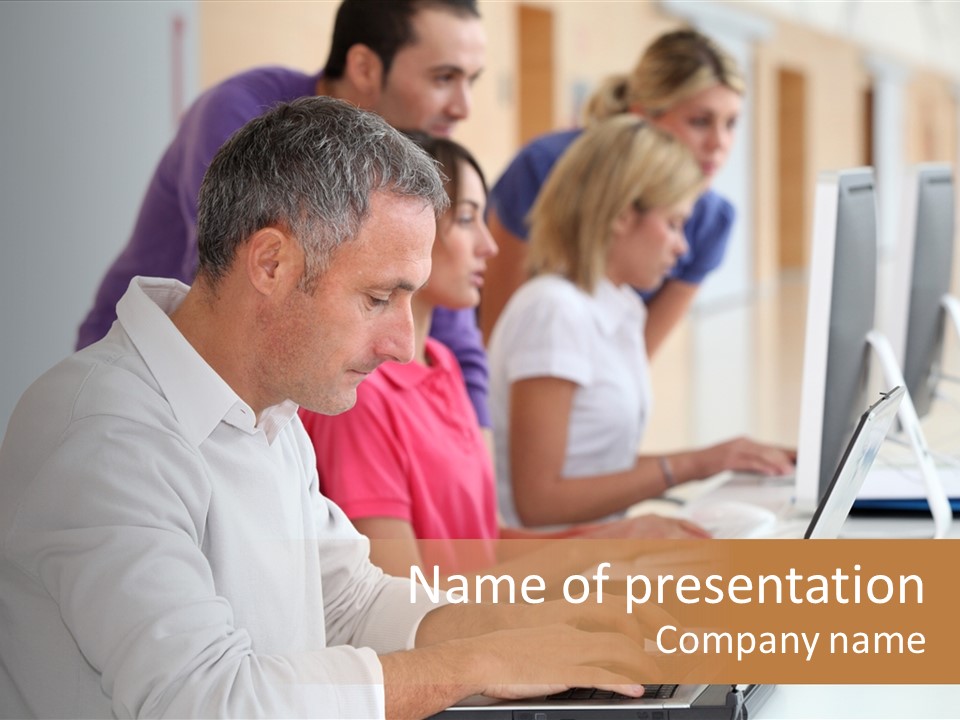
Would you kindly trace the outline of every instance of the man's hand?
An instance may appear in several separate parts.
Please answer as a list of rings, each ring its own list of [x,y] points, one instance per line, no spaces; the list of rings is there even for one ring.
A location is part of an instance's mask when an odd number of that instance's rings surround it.
[[[537,628],[502,631],[469,640],[480,657],[484,657],[487,664],[478,677],[483,686],[480,694],[503,699],[514,699],[556,693],[571,687],[593,687],[612,690],[635,697],[643,694],[642,680],[656,675],[656,664],[644,653],[642,645],[620,633],[585,630],[562,624]]]
[[[644,644],[669,617],[656,606],[627,615],[623,597],[605,594],[601,603],[593,596],[580,605],[562,600],[526,605],[445,605],[425,616],[417,633],[417,650],[381,656],[388,717],[418,717],[432,714],[473,694],[509,699],[543,695],[579,686],[613,690],[627,695],[640,696],[643,682],[653,682],[659,673],[655,661],[644,652]]]
[[[504,625],[507,629],[483,632],[438,643],[422,649],[382,656],[388,717],[417,717],[432,714],[470,695],[485,695],[496,698],[513,699],[549,694],[576,686],[604,688],[637,697],[643,693],[642,684],[657,675],[657,665],[644,651],[644,637],[650,636],[640,614],[626,616],[619,598],[608,603],[575,605],[562,600],[535,606],[445,606],[426,616],[427,633],[439,634],[441,627],[474,627],[490,623]]]

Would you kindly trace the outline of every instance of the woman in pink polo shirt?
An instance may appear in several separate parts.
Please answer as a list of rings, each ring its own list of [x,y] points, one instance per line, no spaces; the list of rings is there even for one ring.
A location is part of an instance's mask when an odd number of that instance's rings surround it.
[[[452,352],[428,335],[434,307],[467,308],[478,306],[487,259],[498,250],[483,220],[487,189],[478,163],[466,149],[451,140],[417,135],[412,137],[435,158],[446,178],[451,207],[439,221],[429,281],[412,299],[416,352],[411,364],[385,363],[358,387],[356,407],[338,416],[324,416],[301,409],[301,418],[315,446],[322,493],[339,505],[362,533],[373,539],[371,557],[389,574],[409,575],[411,564],[439,565],[452,571],[487,568],[500,562],[495,541],[500,538],[544,538],[557,536],[499,527],[496,486],[490,454],[464,388],[461,372]],[[596,526],[583,526],[563,534],[567,536],[702,537],[702,531],[688,523],[652,515]],[[469,539],[490,541],[457,546],[467,553],[455,555],[451,543],[417,543],[421,540]]]

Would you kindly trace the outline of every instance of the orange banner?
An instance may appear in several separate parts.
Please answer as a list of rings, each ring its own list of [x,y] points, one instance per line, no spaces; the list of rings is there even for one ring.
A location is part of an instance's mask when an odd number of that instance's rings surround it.
[[[489,544],[432,541],[424,544],[423,557],[466,558],[464,567],[451,564],[411,569],[411,578],[420,591],[450,603],[503,608],[505,625],[515,623],[512,607],[524,607],[524,624],[550,624],[559,602],[584,614],[583,627],[598,629],[617,614],[620,622],[639,629],[645,654],[641,682],[822,683],[958,683],[960,675],[956,654],[960,644],[960,541],[883,540],[615,541],[556,540],[547,542],[503,542],[494,550],[497,557],[528,558],[521,571],[496,576],[478,568],[467,572],[471,559],[490,553]]]

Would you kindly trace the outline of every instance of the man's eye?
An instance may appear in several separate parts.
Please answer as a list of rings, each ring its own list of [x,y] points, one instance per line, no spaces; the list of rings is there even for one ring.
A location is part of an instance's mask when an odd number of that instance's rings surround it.
[[[710,119],[705,117],[695,117],[690,120],[690,124],[695,127],[701,128],[708,127],[710,123]]]
[[[389,303],[389,298],[384,299],[369,295],[368,297],[368,301],[371,308],[378,308],[387,306]]]

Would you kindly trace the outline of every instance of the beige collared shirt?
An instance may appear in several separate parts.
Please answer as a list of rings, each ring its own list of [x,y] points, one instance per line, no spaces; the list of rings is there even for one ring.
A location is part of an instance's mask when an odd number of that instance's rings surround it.
[[[168,318],[188,289],[176,281],[136,278],[118,305],[118,320],[105,339],[58,364],[26,391],[11,419],[0,455],[0,716],[93,717],[156,715],[181,716],[381,717],[384,711],[381,668],[375,653],[408,648],[420,618],[433,606],[411,602],[408,581],[386,577],[368,561],[368,545],[337,507],[319,495],[312,447],[290,401],[265,410],[258,425],[253,412],[193,349]]]

